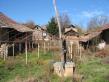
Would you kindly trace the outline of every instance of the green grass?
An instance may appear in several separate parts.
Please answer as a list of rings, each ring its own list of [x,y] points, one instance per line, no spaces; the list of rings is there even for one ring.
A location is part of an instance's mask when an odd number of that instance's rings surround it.
[[[92,58],[94,59],[90,59],[86,62],[82,63],[78,65],[78,70],[81,74],[85,75],[83,76],[85,77],[84,82],[109,82],[109,79],[106,78],[107,76],[109,78],[109,65],[108,65],[101,63],[102,61],[102,59],[98,58]]]
[[[14,82],[11,80],[15,80],[17,77],[17,80],[19,80],[19,78],[24,80],[30,77],[33,77],[39,80],[39,82],[47,82],[48,79],[51,82],[60,82],[61,78],[60,78],[51,71],[52,67],[52,62],[55,61],[59,61],[59,57],[57,52],[54,56],[52,52],[48,52],[45,54],[42,52],[40,52],[40,56],[38,59],[37,52],[35,51],[30,53],[28,53],[28,63],[26,66],[25,61],[25,54],[23,54],[16,56],[13,60],[13,57],[10,58],[6,61],[4,62],[1,58],[0,61],[0,82]],[[98,58],[90,58],[90,57],[86,59],[88,60],[81,63],[78,62],[76,65],[77,70],[80,74],[84,75],[84,81],[82,82],[109,82],[109,65],[101,63],[102,59]],[[65,81],[63,82],[72,82],[72,78],[65,78]],[[20,81],[16,81],[19,82],[20,82]]]
[[[17,77],[24,78],[24,79],[29,77],[30,76],[37,78],[40,80],[45,79],[49,79],[53,82],[57,82],[56,81],[58,82],[59,78],[60,77],[58,77],[52,73],[51,74],[50,76],[50,69],[51,65],[50,65],[53,60],[53,56],[52,52],[48,52],[45,54],[42,52],[40,52],[40,56],[38,59],[37,52],[35,51],[31,53],[29,51],[28,56],[28,63],[26,66],[25,61],[25,54],[23,54],[16,56],[13,60],[13,57],[9,58],[8,60],[4,62],[3,60],[0,60],[0,82],[7,82],[16,78]],[[57,79],[57,80],[55,79],[56,77]],[[50,78],[48,77],[51,76]]]

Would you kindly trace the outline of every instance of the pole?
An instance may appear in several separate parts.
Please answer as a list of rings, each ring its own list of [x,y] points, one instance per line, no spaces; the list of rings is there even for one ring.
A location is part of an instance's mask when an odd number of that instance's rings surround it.
[[[34,48],[33,44],[33,40],[32,43],[32,50]]]
[[[50,45],[48,41],[48,50],[49,52]]]
[[[56,5],[56,0],[53,0],[54,8],[56,13],[56,17],[58,24],[59,29],[58,27],[59,31],[59,36],[60,40],[59,41],[61,52],[61,60],[62,62],[64,58],[63,57],[62,52],[63,54],[62,49],[62,39],[61,26],[59,16],[58,11]]]
[[[61,73],[62,77],[61,82],[64,82],[64,71],[63,67],[64,63],[63,65],[64,61],[64,59],[62,47],[62,38],[61,25],[59,17],[59,15],[56,4],[56,0],[53,0],[54,7],[56,15],[57,23],[58,21],[58,25],[59,29],[58,27],[59,31],[59,36],[60,40],[59,41],[60,47],[61,51],[60,49],[61,55],[61,60],[62,64],[61,69]]]
[[[72,54],[73,50],[72,52],[73,47],[72,49],[73,44],[71,42],[71,58],[73,61],[73,52]]]
[[[38,42],[38,44],[38,59],[39,57],[39,49],[40,47]]]
[[[45,40],[44,43],[44,55],[46,53],[46,49]]]
[[[27,51],[28,47],[27,49],[27,32],[26,34],[26,38],[25,45],[25,49],[26,61],[26,65],[28,61],[28,58],[27,53],[28,55]]]
[[[25,43],[25,48],[26,60],[26,65],[27,63],[27,40]]]
[[[55,12],[56,12],[56,18],[58,23],[59,29],[59,36],[61,40],[62,38],[61,27],[60,18],[59,20],[59,15],[56,5],[56,0],[53,0]]]

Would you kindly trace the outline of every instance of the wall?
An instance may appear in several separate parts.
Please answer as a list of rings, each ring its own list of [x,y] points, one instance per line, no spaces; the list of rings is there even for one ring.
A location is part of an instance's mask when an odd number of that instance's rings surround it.
[[[0,28],[0,41],[8,41],[9,39],[9,34],[7,30],[7,29]]]

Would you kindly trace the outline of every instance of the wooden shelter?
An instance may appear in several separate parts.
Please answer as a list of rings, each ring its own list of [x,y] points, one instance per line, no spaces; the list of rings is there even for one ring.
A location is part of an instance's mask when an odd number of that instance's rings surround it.
[[[41,27],[42,26],[37,26],[36,30],[35,28],[32,36],[33,41],[36,43],[38,42],[36,41],[44,41],[42,40],[47,41],[58,39],[60,38],[57,37],[52,35],[46,31],[46,27],[45,26]]]
[[[34,42],[37,41],[35,42],[40,41],[42,41],[46,39],[49,40],[51,40],[52,36],[48,33],[47,34],[46,30],[42,29],[44,28],[39,27],[35,29],[34,30],[32,37]]]
[[[65,28],[65,30],[64,35],[69,36],[78,36],[79,34],[77,28],[73,25],[68,26],[70,27]]]
[[[74,56],[79,56],[80,58],[81,53],[80,55],[81,52],[80,51],[79,38],[80,38],[79,35],[77,28],[73,25],[68,26],[70,27],[65,28],[65,32],[63,36],[67,43],[68,49],[68,53],[71,59],[74,59]]]
[[[109,37],[108,39],[109,33],[109,24],[108,24],[101,26],[101,28],[95,31],[93,31],[89,33],[86,34],[88,35],[81,36],[79,41],[86,47],[87,46],[95,45],[95,46],[97,45],[95,44],[94,43],[93,39],[97,38],[96,41],[98,43],[102,42],[100,41],[105,41],[107,45],[108,43],[109,45]]]
[[[33,30],[25,26],[14,21],[2,13],[0,11],[0,45],[4,44],[8,44],[8,55],[12,55],[13,54],[14,56],[15,53],[24,51],[26,46],[25,47],[25,43],[27,43],[29,49],[31,46],[32,38],[32,34]]]

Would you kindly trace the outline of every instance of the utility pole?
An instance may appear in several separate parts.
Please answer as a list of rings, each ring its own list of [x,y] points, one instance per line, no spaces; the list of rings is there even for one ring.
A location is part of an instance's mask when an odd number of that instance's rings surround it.
[[[60,38],[59,42],[61,55],[61,64],[62,62],[61,67],[61,76],[62,74],[61,82],[64,82],[64,67],[63,69],[64,65],[64,57],[63,53],[62,40],[62,36],[61,25],[60,20],[59,13],[57,9],[56,2],[56,0],[53,0],[54,7],[56,15],[57,23],[58,23],[59,35],[59,40]]]
[[[60,38],[59,42],[60,46],[61,51],[60,49],[61,55],[61,61],[63,61],[64,57],[63,59],[62,50],[62,38],[61,25],[59,15],[59,13],[57,9],[56,2],[56,0],[53,0],[54,7],[56,15],[57,23],[58,23],[59,35],[59,40]]]
[[[62,39],[62,37],[61,26],[59,17],[59,13],[57,9],[56,2],[56,0],[53,0],[55,12],[56,14],[56,18],[58,23],[59,31],[59,38]]]
[[[75,63],[73,62],[67,62],[71,64],[71,67],[68,66],[70,65],[66,63],[66,41],[64,37],[64,40],[62,36],[61,25],[60,20],[59,13],[57,9],[56,2],[56,0],[53,0],[54,7],[56,15],[57,23],[58,21],[59,32],[59,36],[60,40],[59,41],[60,45],[61,59],[61,64],[62,65],[58,64],[57,63],[59,62],[55,63],[55,66],[57,64],[58,66],[61,66],[61,70],[60,69],[61,75],[61,82],[64,82],[64,75],[66,72],[67,71],[71,71],[72,74],[74,74],[75,68]],[[72,70],[69,70],[70,69]]]

